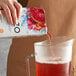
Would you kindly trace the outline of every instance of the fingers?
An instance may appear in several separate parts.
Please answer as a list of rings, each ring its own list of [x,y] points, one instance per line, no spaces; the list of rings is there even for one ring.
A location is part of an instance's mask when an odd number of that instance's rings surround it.
[[[4,17],[3,16],[1,10],[0,11],[0,18]]]
[[[4,11],[6,15],[7,19],[10,24],[14,24],[14,26],[17,22],[17,18],[18,20],[21,12],[22,6],[16,1],[12,2],[8,1],[7,3],[3,3],[0,5]],[[2,12],[0,10],[0,17],[2,17]]]
[[[15,1],[14,4],[14,5],[16,9],[17,15],[18,20],[19,19],[22,8],[22,7],[19,3]]]
[[[0,8],[0,18],[4,17],[3,16],[1,10],[1,6]]]
[[[11,12],[12,19],[13,21],[14,26],[15,25],[17,20],[17,15],[15,7],[14,8],[13,4],[9,3],[8,6]]]
[[[2,4],[3,7],[2,7],[6,15],[7,19],[10,24],[13,24],[11,14],[9,7],[5,4]]]

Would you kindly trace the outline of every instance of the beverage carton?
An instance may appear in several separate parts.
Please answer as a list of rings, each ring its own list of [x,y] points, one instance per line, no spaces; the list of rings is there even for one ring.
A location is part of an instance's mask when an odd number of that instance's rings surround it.
[[[26,36],[31,36],[35,35],[36,36],[43,35],[47,33],[47,29],[45,21],[45,13],[43,9],[39,8],[23,8],[21,14],[20,19],[18,20],[16,25],[10,24],[9,25],[5,17],[4,18],[0,18],[0,38],[17,37]]]

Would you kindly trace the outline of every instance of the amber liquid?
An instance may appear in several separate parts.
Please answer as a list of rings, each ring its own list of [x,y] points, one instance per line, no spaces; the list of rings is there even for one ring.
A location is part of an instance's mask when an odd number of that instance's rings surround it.
[[[44,63],[36,62],[36,70],[37,76],[70,76],[70,70],[71,62],[63,62],[65,63],[61,62],[57,63],[57,62],[48,63]]]

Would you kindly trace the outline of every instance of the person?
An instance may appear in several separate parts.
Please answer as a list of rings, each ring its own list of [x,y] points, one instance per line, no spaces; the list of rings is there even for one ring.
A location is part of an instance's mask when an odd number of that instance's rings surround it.
[[[71,36],[76,37],[76,25],[75,27],[76,23],[76,0],[56,0],[58,1],[54,0],[29,0],[28,3],[28,5],[26,6],[31,7],[37,7],[44,8],[46,13],[46,20],[49,33],[51,33],[52,37],[61,36]],[[43,37],[39,38],[41,37],[37,38],[31,37],[27,37],[25,38],[18,38],[13,40],[13,43],[11,48],[10,51],[8,59],[8,65],[7,76],[26,76],[26,66],[27,66],[25,62],[25,57],[29,55],[34,51],[33,44],[36,40],[37,41],[43,40]],[[73,65],[76,65],[76,59],[75,61],[76,57],[76,46],[74,46],[73,53]],[[19,0],[24,6],[25,4],[24,0]],[[33,67],[35,66],[31,65],[31,70],[35,70],[34,69]],[[31,76],[35,76],[33,72],[35,71],[33,71],[31,74]],[[76,42],[75,43],[76,45]]]
[[[76,0],[29,0],[27,6],[28,7],[33,7],[44,8],[45,10],[46,16],[46,20],[49,34],[50,32],[52,36],[52,37],[61,36],[71,36],[76,38]],[[29,55],[33,52],[34,52],[33,43],[36,41],[40,41],[42,37],[42,41],[43,40],[43,36],[40,38],[30,37],[15,39],[13,40],[13,44],[10,51],[8,61],[8,76],[27,76],[26,73],[27,75],[26,70],[26,66],[27,66],[25,62],[25,57]],[[75,42],[73,50],[73,62],[72,60],[73,65],[75,65],[76,67],[76,45],[75,47],[76,42]],[[31,66],[30,66],[32,71],[31,76],[37,76],[33,73],[35,70],[34,71],[34,66],[31,62]],[[26,0],[18,0],[24,5]]]
[[[22,7],[20,3],[16,0],[0,0],[0,18],[3,18],[5,15],[9,24],[13,24],[15,25],[16,24],[18,19],[19,19],[21,13]],[[11,38],[9,39],[2,39],[4,38],[0,39],[0,76],[7,76],[7,61],[10,47],[12,43],[12,39]],[[12,25],[10,25],[10,26],[11,26]]]

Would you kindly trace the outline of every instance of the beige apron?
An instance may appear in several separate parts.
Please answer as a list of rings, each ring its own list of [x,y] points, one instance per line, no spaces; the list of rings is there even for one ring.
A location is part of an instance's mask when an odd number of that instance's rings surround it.
[[[29,0],[28,5],[28,7],[40,7],[45,9],[46,13],[46,19],[48,30],[51,33],[52,37],[61,36],[71,36],[76,38],[76,0]],[[33,51],[33,42],[38,41],[40,41],[46,39],[46,36],[42,36],[44,37],[34,37],[18,38],[13,40],[13,45],[12,45],[8,60],[8,74],[6,75],[11,76],[26,76],[26,69],[25,58],[26,56],[31,54]],[[74,43],[73,54],[73,65],[76,65],[76,54],[75,56],[76,52],[76,48],[75,46],[76,42]],[[33,74],[35,73],[31,73],[31,76],[35,76]],[[31,66],[31,67],[33,71],[33,67],[35,66]]]

